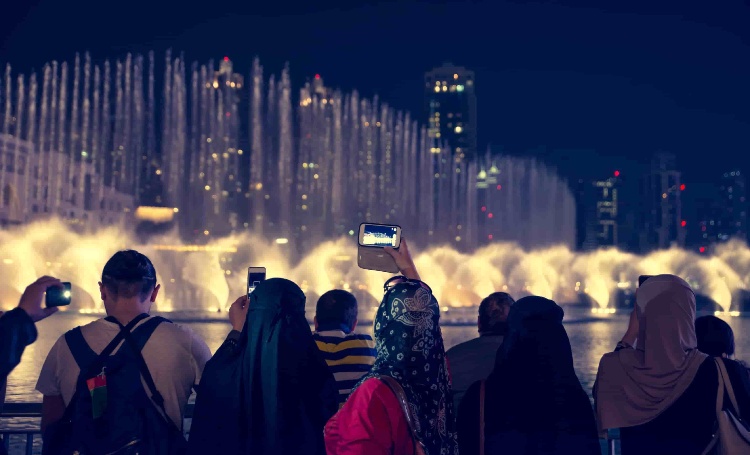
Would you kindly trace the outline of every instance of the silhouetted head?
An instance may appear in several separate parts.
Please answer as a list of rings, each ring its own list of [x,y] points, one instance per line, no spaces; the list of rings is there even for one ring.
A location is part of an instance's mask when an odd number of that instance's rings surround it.
[[[358,307],[356,297],[352,294],[343,290],[332,290],[325,293],[318,299],[314,321],[316,331],[335,330],[341,330],[345,333],[349,333],[353,332],[356,326],[357,322]]]
[[[480,334],[485,335],[504,335],[507,331],[507,319],[511,307],[515,302],[513,298],[508,294],[503,292],[496,292],[483,299],[479,306],[478,329]]]
[[[126,250],[115,253],[104,266],[100,287],[101,297],[109,314],[119,302],[130,302],[146,306],[141,310],[148,311],[151,303],[155,301],[159,288],[156,282],[156,274],[153,264],[145,255],[133,250]]]
[[[698,350],[706,354],[716,357],[720,357],[724,356],[729,357],[733,355],[735,351],[734,333],[728,323],[717,317],[710,315],[697,318],[695,324]]]

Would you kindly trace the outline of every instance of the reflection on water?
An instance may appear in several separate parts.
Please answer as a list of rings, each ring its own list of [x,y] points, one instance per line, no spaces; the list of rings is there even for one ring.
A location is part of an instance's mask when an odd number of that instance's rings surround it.
[[[622,336],[627,326],[628,316],[624,314],[616,314],[597,320],[591,320],[587,311],[582,308],[566,308],[566,328],[573,348],[575,369],[585,389],[590,393],[593,385],[600,358],[605,353],[611,351]],[[52,345],[64,332],[94,319],[94,316],[69,313],[56,315],[38,324],[39,336],[36,342],[28,347],[19,366],[11,373],[8,383],[8,401],[41,401],[41,396],[34,389],[43,362]],[[217,319],[210,322],[180,322],[188,326],[204,339],[213,353],[221,345],[230,329],[228,323]],[[736,335],[736,357],[743,360],[750,351],[750,339],[741,335],[750,331],[750,318],[742,317],[727,318]],[[461,326],[451,326],[445,325],[442,327],[446,349],[476,336],[476,327],[471,325]],[[358,332],[372,334],[372,325],[358,327]]]

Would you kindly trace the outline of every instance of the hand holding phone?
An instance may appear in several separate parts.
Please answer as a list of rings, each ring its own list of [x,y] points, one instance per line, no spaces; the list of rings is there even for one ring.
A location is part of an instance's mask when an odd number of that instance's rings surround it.
[[[358,266],[364,269],[381,271],[393,273],[397,273],[399,268],[392,255],[385,251],[385,247],[389,247],[398,250],[401,246],[401,227],[396,225],[388,225],[368,223],[362,223],[359,228],[358,245]]]
[[[18,308],[23,309],[31,318],[35,322],[43,319],[52,314],[58,310],[57,306],[52,306],[42,307],[42,301],[49,289],[53,289],[62,292],[65,288],[64,284],[67,284],[69,289],[70,283],[62,283],[59,279],[48,276],[43,276],[26,288],[19,302]]]
[[[266,267],[248,267],[248,274],[247,295],[248,299],[250,295],[259,284],[266,279]]]

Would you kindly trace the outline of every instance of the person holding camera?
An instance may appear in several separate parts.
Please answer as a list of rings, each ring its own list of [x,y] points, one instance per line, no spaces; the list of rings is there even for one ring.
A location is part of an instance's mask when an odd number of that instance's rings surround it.
[[[41,306],[46,290],[51,287],[62,287],[61,281],[56,278],[48,276],[43,276],[27,287],[21,297],[17,308],[4,313],[0,312],[0,413],[5,399],[6,381],[9,374],[20,362],[25,347],[33,343],[37,337],[37,331],[35,323],[49,316],[57,311],[58,307],[45,308]],[[4,453],[4,445],[0,438],[0,453]]]
[[[428,285],[422,282],[410,255],[406,241],[402,239],[399,250],[386,246],[385,251],[392,257],[402,275],[390,278],[384,285],[384,295],[375,317],[374,332],[378,356],[371,370],[358,383],[342,408],[325,426],[325,442],[328,455],[381,454],[457,454],[458,450],[450,382],[441,330],[439,324],[439,305]]]

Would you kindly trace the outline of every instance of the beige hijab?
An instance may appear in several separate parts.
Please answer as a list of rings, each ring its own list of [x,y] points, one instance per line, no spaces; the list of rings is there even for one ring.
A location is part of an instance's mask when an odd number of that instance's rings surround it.
[[[700,366],[707,356],[698,351],[694,325],[696,306],[694,293],[688,284],[680,278],[672,275],[659,275],[649,279],[638,289],[636,297],[639,321],[639,334],[636,349],[625,349],[604,355],[599,365],[595,395],[599,425],[603,429],[637,426],[651,421],[673,404],[686,390],[692,382]]]

